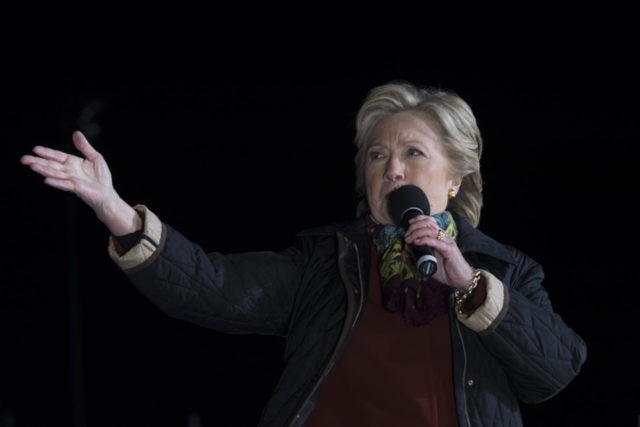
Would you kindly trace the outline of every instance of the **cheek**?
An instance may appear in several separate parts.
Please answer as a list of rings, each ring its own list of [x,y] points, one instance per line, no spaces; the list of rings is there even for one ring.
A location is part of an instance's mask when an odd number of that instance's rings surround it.
[[[437,185],[432,185],[429,190],[429,198],[431,205],[431,209],[433,213],[437,213],[445,210],[447,206],[448,202],[448,195],[449,185],[445,182],[438,182]]]
[[[367,166],[365,169],[364,174],[364,182],[365,188],[370,189],[371,189],[372,186],[376,184],[376,178],[375,180],[376,175],[374,170],[371,166]]]
[[[383,185],[385,181],[377,174],[365,174],[365,188],[369,196],[377,196]]]

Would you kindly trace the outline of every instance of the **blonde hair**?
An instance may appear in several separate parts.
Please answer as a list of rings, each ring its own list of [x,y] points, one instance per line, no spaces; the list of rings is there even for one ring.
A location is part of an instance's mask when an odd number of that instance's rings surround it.
[[[365,174],[366,153],[368,149],[371,133],[380,119],[393,114],[405,111],[421,112],[431,127],[435,123],[438,127],[435,131],[438,135],[451,166],[453,174],[463,177],[457,196],[449,200],[447,209],[455,212],[466,218],[475,228],[478,224],[483,201],[482,194],[483,183],[480,170],[480,161],[483,143],[476,119],[469,105],[460,97],[451,91],[434,87],[420,87],[408,82],[396,80],[371,89],[364,100],[356,116],[356,129],[355,144],[358,149],[354,159],[356,166],[356,191],[366,205]]]

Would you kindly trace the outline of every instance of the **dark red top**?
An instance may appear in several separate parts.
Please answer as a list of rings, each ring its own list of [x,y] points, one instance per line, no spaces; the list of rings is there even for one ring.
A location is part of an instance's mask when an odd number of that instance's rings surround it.
[[[304,427],[344,427],[371,426],[410,427],[416,426],[458,427],[458,422],[454,400],[450,330],[448,312],[437,317],[426,325],[418,327],[408,325],[400,313],[393,313],[382,308],[382,293],[377,266],[377,254],[372,262],[368,298],[362,316],[344,353],[326,380],[315,408]]]

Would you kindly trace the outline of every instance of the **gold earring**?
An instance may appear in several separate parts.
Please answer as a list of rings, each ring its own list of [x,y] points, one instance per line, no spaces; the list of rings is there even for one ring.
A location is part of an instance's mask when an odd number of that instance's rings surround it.
[[[454,188],[450,188],[448,192],[448,195],[449,199],[454,199],[457,194],[456,190]]]

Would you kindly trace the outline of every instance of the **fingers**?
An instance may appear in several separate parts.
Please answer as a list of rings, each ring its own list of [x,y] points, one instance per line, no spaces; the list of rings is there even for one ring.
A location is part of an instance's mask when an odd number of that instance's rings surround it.
[[[20,157],[20,162],[25,165],[29,165],[35,161],[33,160],[37,159],[33,156],[29,155],[24,155]]]
[[[88,160],[93,160],[101,154],[95,150],[86,138],[83,133],[79,131],[75,131],[72,136],[72,138],[74,145]]]
[[[46,147],[40,146],[36,146],[31,150],[40,157],[29,155],[25,155],[21,157],[21,163],[28,165],[42,158],[60,163],[64,163],[70,156],[66,153]]]
[[[23,155],[20,160],[22,164],[30,166],[34,171],[41,172],[45,171],[47,167],[60,170],[64,164],[75,159],[81,161],[81,158],[64,152],[47,147],[41,146],[34,146],[32,150],[35,155]],[[90,161],[100,156],[100,153],[93,148],[83,134],[79,131],[75,131],[72,136],[75,147]]]
[[[436,237],[439,228],[434,220],[427,216],[417,216],[409,221],[409,226],[405,234],[404,238],[407,243],[414,244],[423,244],[427,242],[427,239]]]
[[[433,218],[426,216],[417,216],[409,221],[410,225],[404,237],[406,242],[412,244],[426,244],[432,246],[444,243],[446,244],[453,243],[454,239],[442,229],[439,226]]]
[[[38,157],[26,155],[22,157],[22,163],[29,166],[31,170],[45,177],[47,177],[63,179],[67,178],[67,174],[64,170],[64,166],[57,162]]]
[[[20,160],[22,164],[30,166],[33,171],[42,172],[50,170],[54,171],[58,171],[62,169],[64,164],[70,157],[69,155],[63,152],[40,146],[35,146],[32,151],[38,156],[30,155],[23,155]]]
[[[98,168],[102,168],[101,172],[105,185],[111,185],[109,172],[99,152],[94,149],[83,134],[79,131],[75,131],[72,136],[74,146],[82,153],[82,157],[70,154],[44,146],[33,146],[33,154],[23,155],[20,159],[21,163],[28,166],[32,170],[45,178],[45,184],[58,189],[73,192],[82,197],[81,193],[85,191],[88,185],[100,184],[99,180],[100,176],[96,176]]]
[[[32,170],[45,178],[44,182],[51,187],[66,191],[74,191],[75,187],[74,183],[69,178],[63,164],[57,162],[57,161],[29,155],[25,155],[21,157],[21,163],[25,164]]]

